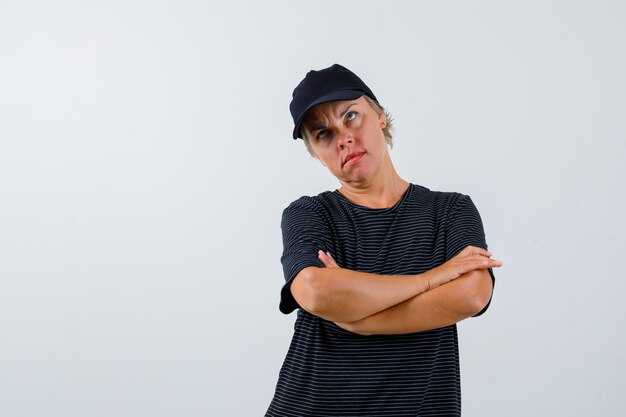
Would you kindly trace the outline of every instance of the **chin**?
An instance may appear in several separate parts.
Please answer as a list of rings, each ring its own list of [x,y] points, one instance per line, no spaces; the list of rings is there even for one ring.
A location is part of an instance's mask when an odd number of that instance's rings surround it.
[[[365,173],[357,175],[352,175],[346,178],[345,177],[345,182],[352,183],[364,183],[369,181],[373,178],[372,177],[369,173]]]

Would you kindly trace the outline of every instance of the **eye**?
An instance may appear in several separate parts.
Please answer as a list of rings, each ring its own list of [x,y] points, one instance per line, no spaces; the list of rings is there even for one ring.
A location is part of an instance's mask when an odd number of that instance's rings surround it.
[[[319,140],[326,138],[328,135],[328,130],[324,129],[321,129],[316,136],[316,139]]]
[[[347,121],[350,121],[355,119],[357,115],[357,113],[353,111],[349,112],[345,115]]]

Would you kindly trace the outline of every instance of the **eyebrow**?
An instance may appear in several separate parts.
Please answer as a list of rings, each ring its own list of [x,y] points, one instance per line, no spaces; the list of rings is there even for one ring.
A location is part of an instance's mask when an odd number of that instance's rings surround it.
[[[320,124],[315,124],[317,125],[313,125],[309,127],[308,128],[309,132],[314,132],[318,130],[321,130],[326,128],[326,125]]]
[[[342,118],[348,111],[351,107],[357,104],[358,103],[352,102],[354,103],[350,103],[346,108],[345,106],[344,110],[340,113],[339,118]]]

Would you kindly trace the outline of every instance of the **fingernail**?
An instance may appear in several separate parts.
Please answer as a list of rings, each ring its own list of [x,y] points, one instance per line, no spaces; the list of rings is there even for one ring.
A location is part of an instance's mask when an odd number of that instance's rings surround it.
[[[319,250],[318,253],[318,255],[326,256],[326,254],[321,250]]]
[[[326,252],[325,254],[330,257],[330,255],[331,257],[330,252]]]

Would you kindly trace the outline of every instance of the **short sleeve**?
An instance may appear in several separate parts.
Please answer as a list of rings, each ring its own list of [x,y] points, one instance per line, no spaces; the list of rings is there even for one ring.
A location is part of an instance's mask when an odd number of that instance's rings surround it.
[[[446,232],[446,261],[454,257],[467,246],[473,246],[480,247],[486,250],[488,249],[482,222],[480,215],[470,196],[460,194],[453,206],[448,216]],[[490,304],[491,298],[486,306],[478,313],[474,316],[480,316],[486,311]],[[492,280],[492,285],[495,285],[495,276],[491,267],[488,270]]]
[[[319,250],[327,251],[331,250],[330,228],[328,222],[314,209],[298,202],[294,202],[284,210],[281,223],[283,243],[283,250],[281,261],[286,282],[281,290],[280,311],[287,314],[300,307],[291,292],[290,287],[293,280],[302,269],[310,266],[323,267],[317,256]]]

